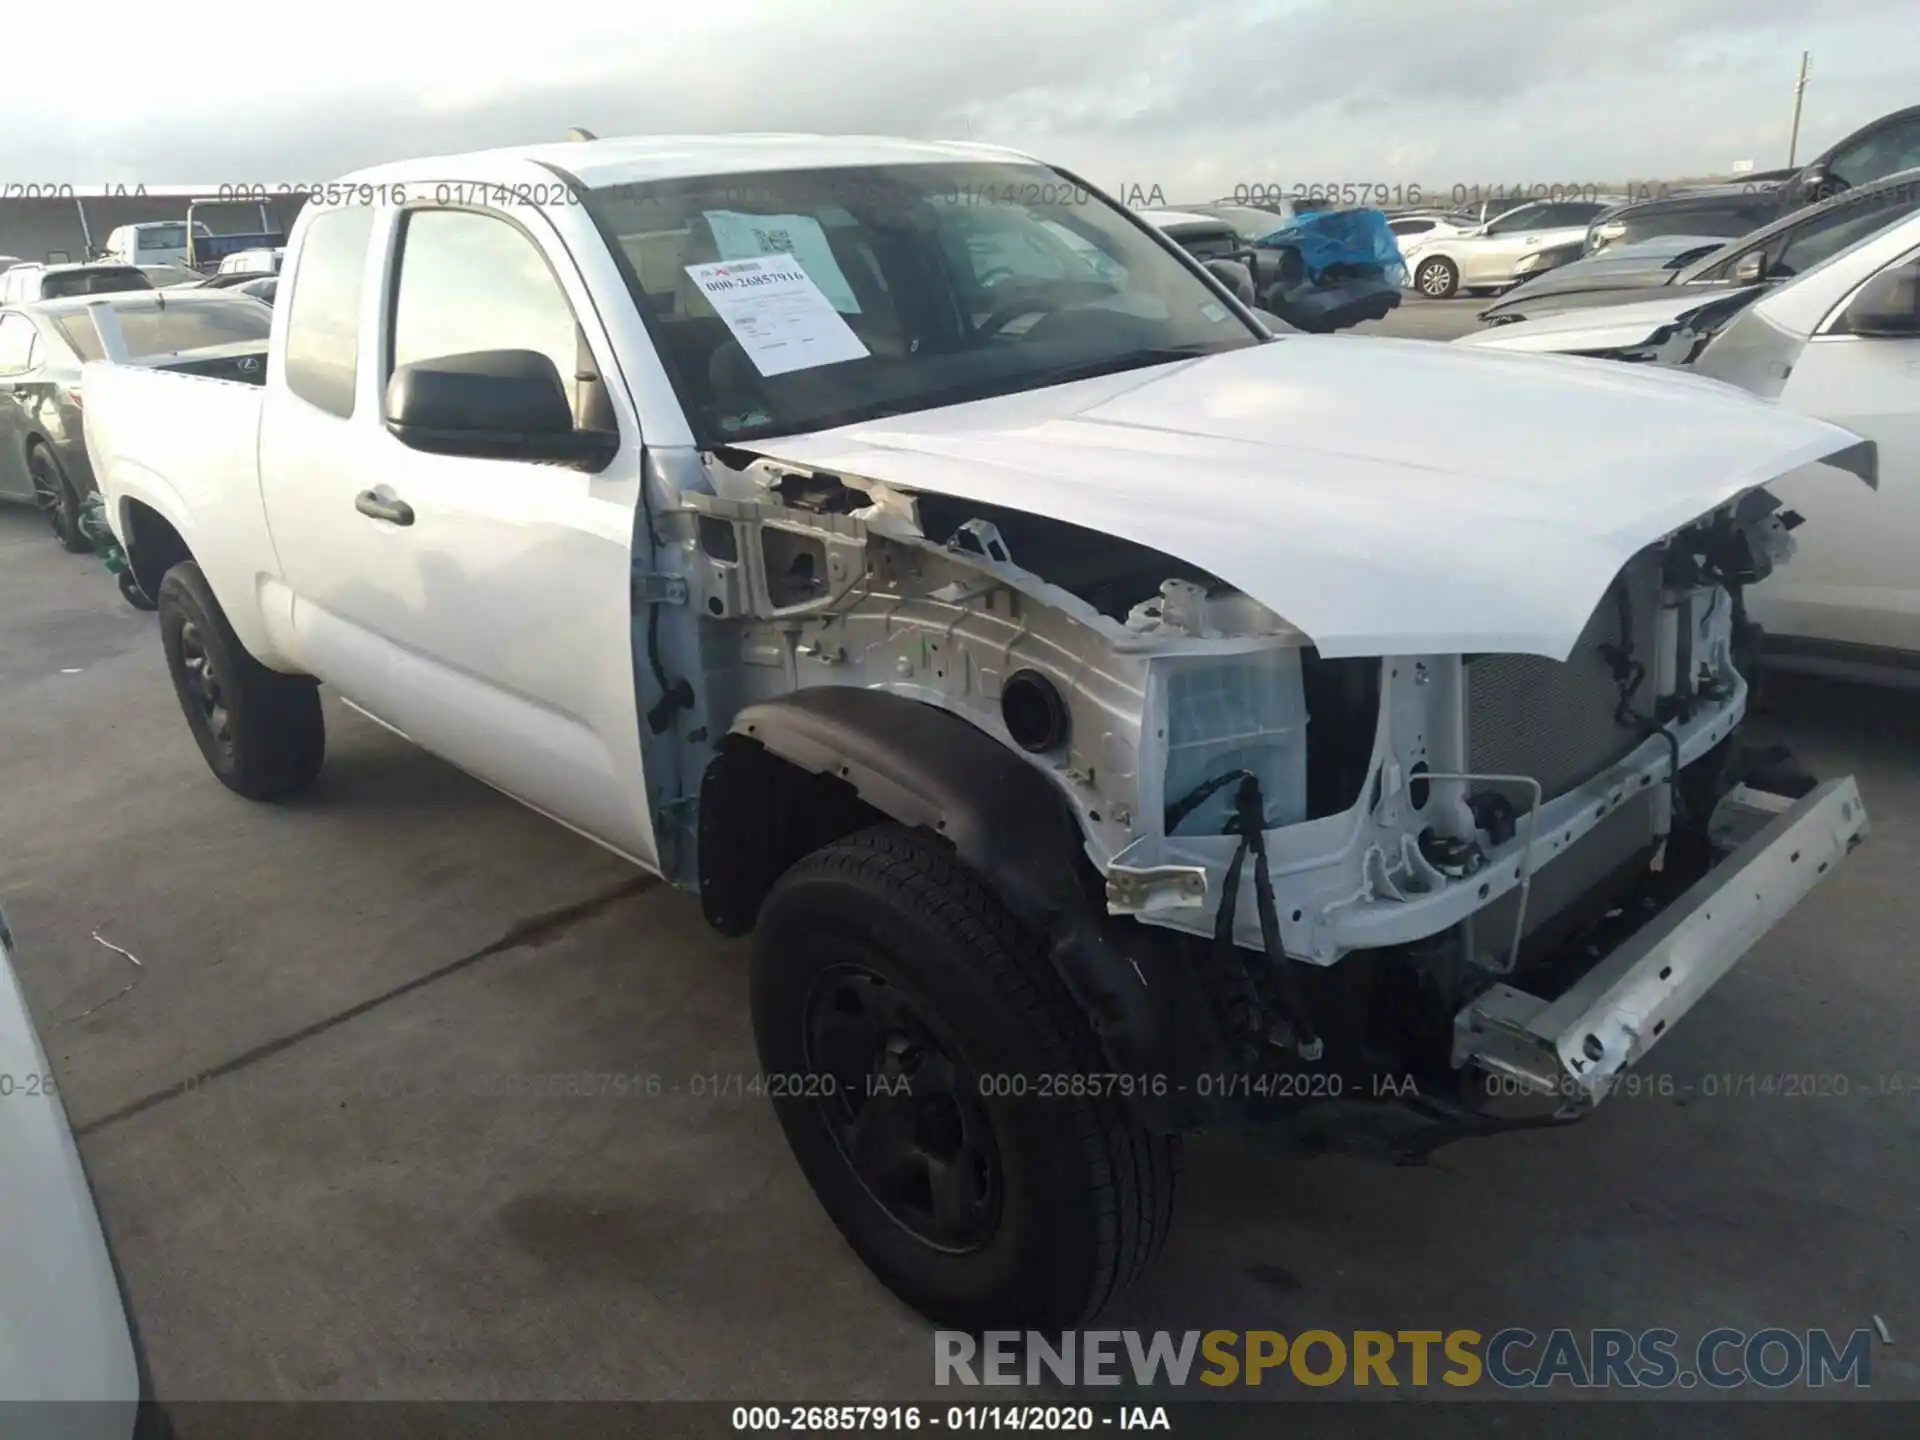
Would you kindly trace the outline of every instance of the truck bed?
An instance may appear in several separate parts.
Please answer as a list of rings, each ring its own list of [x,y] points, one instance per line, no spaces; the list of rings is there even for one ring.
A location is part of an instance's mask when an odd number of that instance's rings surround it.
[[[134,506],[146,506],[176,531],[202,569],[244,642],[259,656],[272,648],[258,631],[260,608],[253,598],[274,553],[265,518],[258,471],[258,447],[264,386],[151,365],[92,362],[84,367],[86,445],[111,526],[124,546]],[[194,352],[167,360],[193,360]]]

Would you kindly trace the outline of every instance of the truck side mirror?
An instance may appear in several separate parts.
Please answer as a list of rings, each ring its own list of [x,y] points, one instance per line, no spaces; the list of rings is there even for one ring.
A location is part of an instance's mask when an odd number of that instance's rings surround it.
[[[1837,329],[1845,333],[1869,337],[1908,338],[1920,337],[1920,260],[1910,262],[1881,272],[1864,285],[1847,308]]]
[[[1732,278],[1736,285],[1750,285],[1759,283],[1765,280],[1767,276],[1766,257],[1763,251],[1755,251],[1742,256],[1733,269]]]
[[[561,378],[552,360],[539,352],[509,349],[442,356],[396,367],[386,392],[386,428],[401,443],[423,452],[484,458],[571,462],[592,470],[604,467],[618,450],[618,434],[576,429]]]

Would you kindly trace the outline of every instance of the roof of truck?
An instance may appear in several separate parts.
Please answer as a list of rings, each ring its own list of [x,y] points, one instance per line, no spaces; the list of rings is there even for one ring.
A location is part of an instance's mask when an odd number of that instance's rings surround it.
[[[491,179],[515,173],[527,162],[562,168],[588,187],[778,169],[996,161],[1031,162],[1032,157],[1003,147],[956,141],[927,141],[882,137],[797,134],[742,134],[734,135],[650,136],[557,142],[391,162],[351,173],[342,182]]]

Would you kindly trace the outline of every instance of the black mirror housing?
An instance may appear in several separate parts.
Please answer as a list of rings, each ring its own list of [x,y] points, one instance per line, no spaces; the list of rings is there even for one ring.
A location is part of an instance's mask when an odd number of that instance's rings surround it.
[[[400,442],[423,452],[474,457],[577,463],[594,469],[606,465],[618,447],[618,436],[609,432],[577,430],[558,371],[549,356],[530,350],[497,350],[442,356],[397,367],[386,386],[386,427]]]
[[[1910,262],[1881,272],[1866,283],[1848,306],[1837,329],[1845,333],[1869,337],[1910,338],[1920,337],[1920,260]]]

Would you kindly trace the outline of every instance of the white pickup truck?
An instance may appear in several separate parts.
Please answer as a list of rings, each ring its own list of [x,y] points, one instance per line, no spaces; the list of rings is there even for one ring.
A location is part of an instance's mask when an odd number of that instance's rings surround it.
[[[1793,523],[1764,485],[1821,460],[1838,486],[1873,482],[1873,449],[1848,432],[1691,378],[1389,340],[1273,336],[1193,259],[1072,175],[988,146],[762,136],[591,141],[408,162],[359,173],[308,204],[294,229],[261,384],[89,365],[85,436],[118,536],[151,595],[186,720],[215,775],[243,796],[270,801],[314,779],[325,745],[317,686],[503,791],[694,892],[719,931],[756,934],[751,1005],[767,1090],[806,1176],[856,1251],[898,1295],[948,1324],[1060,1326],[1095,1311],[1165,1240],[1182,1134],[1203,1126],[1273,1126],[1309,1144],[1407,1156],[1460,1136],[1581,1115],[1866,833],[1852,778],[1816,783],[1742,747],[1741,594],[1790,554]]]

